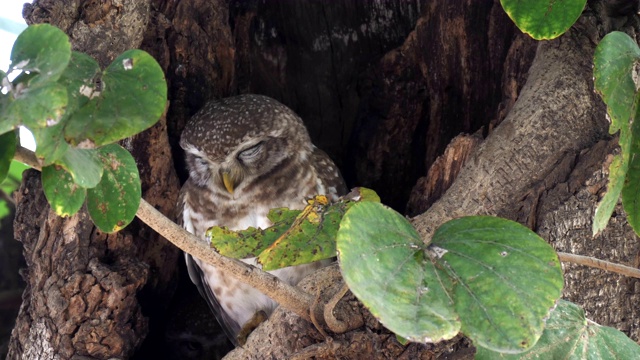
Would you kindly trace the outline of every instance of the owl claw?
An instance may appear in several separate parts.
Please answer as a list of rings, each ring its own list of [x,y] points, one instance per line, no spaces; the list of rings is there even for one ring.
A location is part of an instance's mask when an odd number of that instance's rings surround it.
[[[264,311],[260,310],[255,313],[242,327],[236,337],[240,346],[243,346],[246,342],[249,335],[262,323],[268,319],[267,315]]]

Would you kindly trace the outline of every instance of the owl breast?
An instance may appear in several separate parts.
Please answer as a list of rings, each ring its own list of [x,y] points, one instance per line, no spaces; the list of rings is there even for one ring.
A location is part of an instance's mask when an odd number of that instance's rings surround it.
[[[278,304],[256,289],[229,276],[225,276],[223,272],[214,266],[205,263],[194,257],[193,260],[201,270],[204,282],[213,292],[224,312],[234,320],[240,326],[248,321],[256,312],[261,310],[270,315]],[[267,216],[270,209],[277,207],[287,207],[291,209],[302,209],[305,204],[302,197],[293,201],[279,200],[277,205],[270,205],[266,206],[254,204],[250,206],[242,206],[231,201],[225,202],[226,211],[203,198],[191,199],[190,194],[186,194],[183,210],[183,225],[186,230],[205,240],[205,231],[214,226],[227,226],[216,217],[200,211],[194,211],[190,204],[193,201],[197,201],[205,208],[226,212],[234,218],[233,225],[228,227],[232,230],[242,230],[252,227],[265,229],[272,225]],[[309,264],[300,265],[269,271],[273,275],[290,284],[295,285],[303,278],[316,270],[329,264],[330,259]],[[242,259],[242,262],[261,268],[255,257]],[[313,193],[317,190],[310,190],[309,193]]]

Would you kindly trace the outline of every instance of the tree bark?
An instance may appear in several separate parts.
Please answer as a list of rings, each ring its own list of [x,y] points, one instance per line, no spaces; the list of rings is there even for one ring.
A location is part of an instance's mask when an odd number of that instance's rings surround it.
[[[534,229],[557,248],[587,255],[613,253],[613,258],[637,267],[638,242],[618,208],[608,230],[594,240],[588,236],[594,207],[605,188],[606,160],[616,146],[607,139],[604,106],[593,90],[591,66],[594,48],[602,35],[624,21],[607,19],[602,3],[594,0],[576,25],[559,39],[538,44],[517,30],[497,2],[453,1],[445,4],[421,0],[368,2],[343,0],[327,3],[320,1],[273,2],[232,0],[59,2],[36,0],[25,12],[29,23],[49,22],[69,33],[75,50],[89,52],[103,67],[126,48],[144,48],[158,60],[167,77],[170,103],[165,118],[149,130],[122,143],[136,158],[143,181],[143,197],[165,214],[172,214],[180,181],[187,176],[177,141],[186,121],[208,99],[249,92],[270,95],[294,109],[305,120],[314,142],[337,160],[350,185],[372,186],[388,204],[403,212],[417,179],[427,175],[416,189],[408,209],[413,215],[432,207],[412,220],[427,242],[436,227],[455,216],[489,213],[514,219]],[[138,221],[116,235],[97,232],[84,210],[63,220],[51,212],[41,190],[37,172],[26,175],[18,197],[14,236],[23,243],[28,268],[25,272],[27,287],[9,348],[9,359],[138,358],[184,356],[169,345],[188,337],[204,349],[201,355],[218,358],[227,350],[209,314],[179,272],[179,251]],[[230,353],[228,358],[337,358],[471,358],[473,353],[468,341],[461,337],[442,344],[401,346],[349,293],[336,307],[336,318],[358,317],[365,326],[327,338],[308,323],[280,308],[251,335],[246,346]],[[638,339],[638,315],[633,305],[640,289],[633,280],[567,265],[566,297],[585,306],[593,320],[619,327]],[[342,285],[337,267],[329,267],[301,285],[312,294],[329,299]],[[450,140],[461,132],[487,137],[476,149],[455,146],[438,162]]]

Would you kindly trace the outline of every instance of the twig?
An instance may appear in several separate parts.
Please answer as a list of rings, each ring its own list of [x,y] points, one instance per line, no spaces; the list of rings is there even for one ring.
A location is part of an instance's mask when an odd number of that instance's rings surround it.
[[[339,302],[349,290],[349,288],[345,282],[342,287],[331,299],[324,307],[324,317],[328,327],[332,332],[340,334],[348,331],[354,328],[361,326],[363,324],[357,324],[359,325],[351,328],[349,322],[339,320],[334,316],[333,311]]]
[[[15,207],[16,203],[12,196],[4,191],[0,189],[0,200],[3,200],[9,204],[10,204]]]
[[[241,281],[250,285],[270,297],[284,307],[306,320],[310,320],[309,312],[313,303],[313,297],[299,288],[289,285],[278,278],[253,266],[244,263],[238,260],[224,257],[208,246],[207,242],[186,231],[165,216],[142,198],[136,216],[146,224],[183,251],[188,253],[211,265],[224,269],[227,273]],[[22,147],[18,147],[14,156],[15,159],[40,171],[41,165],[33,152]]]
[[[566,253],[558,252],[558,256],[560,261],[569,263],[573,263],[583,265],[608,271],[620,274],[631,277],[640,278],[640,270],[636,268],[631,267],[606,261],[590,257]]]

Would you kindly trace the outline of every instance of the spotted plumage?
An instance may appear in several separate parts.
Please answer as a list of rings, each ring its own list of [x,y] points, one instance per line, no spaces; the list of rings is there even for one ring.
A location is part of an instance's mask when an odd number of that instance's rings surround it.
[[[233,230],[241,230],[251,226],[265,228],[271,225],[266,215],[270,209],[280,207],[303,209],[306,199],[318,194],[323,194],[335,199],[346,192],[346,187],[335,165],[327,155],[313,145],[302,121],[294,112],[274,99],[258,95],[242,95],[207,103],[186,125],[180,143],[186,154],[186,161],[190,177],[182,188],[178,206],[182,213],[178,220],[186,230],[203,239],[205,231],[212,226],[225,226]],[[277,304],[257,290],[230,277],[220,270],[186,254],[190,277],[207,301],[214,314],[232,341],[237,344],[236,336],[243,325],[259,310],[270,314]],[[295,284],[308,274],[327,263],[319,262],[276,270],[271,272],[288,283]],[[242,261],[258,266],[254,257]]]

